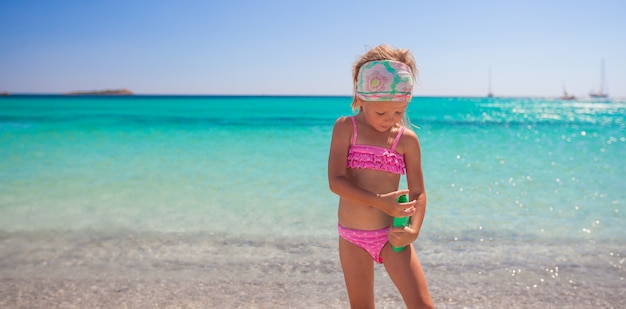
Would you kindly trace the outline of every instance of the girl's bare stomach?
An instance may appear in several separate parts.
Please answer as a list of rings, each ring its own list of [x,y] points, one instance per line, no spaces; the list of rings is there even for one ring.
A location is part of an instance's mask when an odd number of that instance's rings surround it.
[[[379,209],[372,206],[340,198],[338,213],[339,224],[347,228],[365,230],[375,230],[384,228],[390,226],[394,219]],[[351,181],[356,185],[364,189],[374,193],[381,194],[397,191],[400,179],[400,175],[377,171],[364,169],[349,169],[348,176]]]

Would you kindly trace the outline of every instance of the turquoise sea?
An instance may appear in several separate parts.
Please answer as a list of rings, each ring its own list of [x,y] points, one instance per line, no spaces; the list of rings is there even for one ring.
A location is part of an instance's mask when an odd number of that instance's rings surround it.
[[[43,96],[0,96],[0,279],[46,276],[60,279],[119,278],[126,276],[175,276],[173,269],[187,269],[206,281],[223,284],[302,281],[313,272],[319,283],[306,288],[330,307],[346,305],[336,251],[337,197],[328,190],[326,167],[332,125],[337,117],[351,114],[351,97],[263,96]],[[551,98],[505,98],[415,97],[407,112],[420,139],[428,200],[427,215],[416,247],[428,276],[432,295],[441,308],[493,308],[483,293],[504,297],[506,292],[548,309],[549,304],[588,304],[616,308],[625,303],[620,291],[626,284],[626,101],[621,99],[563,101]],[[401,302],[382,272],[382,278],[381,307],[393,307]],[[277,297],[271,291],[251,289],[259,304],[271,304]],[[340,287],[331,293],[321,288],[329,282]],[[236,293],[225,288],[216,294]],[[169,251],[159,251],[167,245],[175,246]],[[286,268],[293,276],[281,277]],[[78,247],[82,253],[69,254]]]

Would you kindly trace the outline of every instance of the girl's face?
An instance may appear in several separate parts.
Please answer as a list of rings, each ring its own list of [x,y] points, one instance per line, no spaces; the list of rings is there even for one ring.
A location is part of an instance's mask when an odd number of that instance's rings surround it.
[[[408,103],[409,102],[394,102],[390,101],[370,102],[359,100],[362,108],[362,112],[366,121],[371,127],[380,132],[384,132],[388,130],[403,119]]]

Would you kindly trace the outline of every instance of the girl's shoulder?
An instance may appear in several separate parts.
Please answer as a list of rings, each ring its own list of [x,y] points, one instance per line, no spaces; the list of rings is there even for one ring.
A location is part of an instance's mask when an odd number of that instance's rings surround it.
[[[402,125],[404,128],[404,130],[402,134],[402,138],[413,139],[418,139],[417,133],[414,130],[407,126]]]
[[[344,138],[349,138],[353,133],[353,128],[352,121],[349,116],[343,116],[338,118],[335,122],[333,130],[333,135],[334,137],[343,139]]]
[[[351,130],[352,126],[352,116],[343,116],[338,118],[337,118],[334,125],[337,130],[337,128],[341,129],[345,129],[347,128]]]
[[[404,130],[400,139],[398,142],[398,146],[399,146],[403,148],[419,147],[419,140],[418,136],[415,131],[408,127],[404,126]]]

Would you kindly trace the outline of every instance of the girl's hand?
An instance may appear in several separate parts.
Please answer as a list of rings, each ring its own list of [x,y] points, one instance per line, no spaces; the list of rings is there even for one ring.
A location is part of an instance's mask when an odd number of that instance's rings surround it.
[[[407,246],[414,242],[418,236],[418,231],[417,231],[409,226],[404,227],[391,227],[388,234],[388,239],[391,244],[396,247],[400,247]]]
[[[417,200],[410,201],[406,203],[399,203],[398,198],[403,195],[409,194],[409,190],[401,190],[379,195],[381,201],[381,205],[380,209],[389,215],[393,217],[401,217],[412,216],[416,210],[415,206],[417,202]]]

